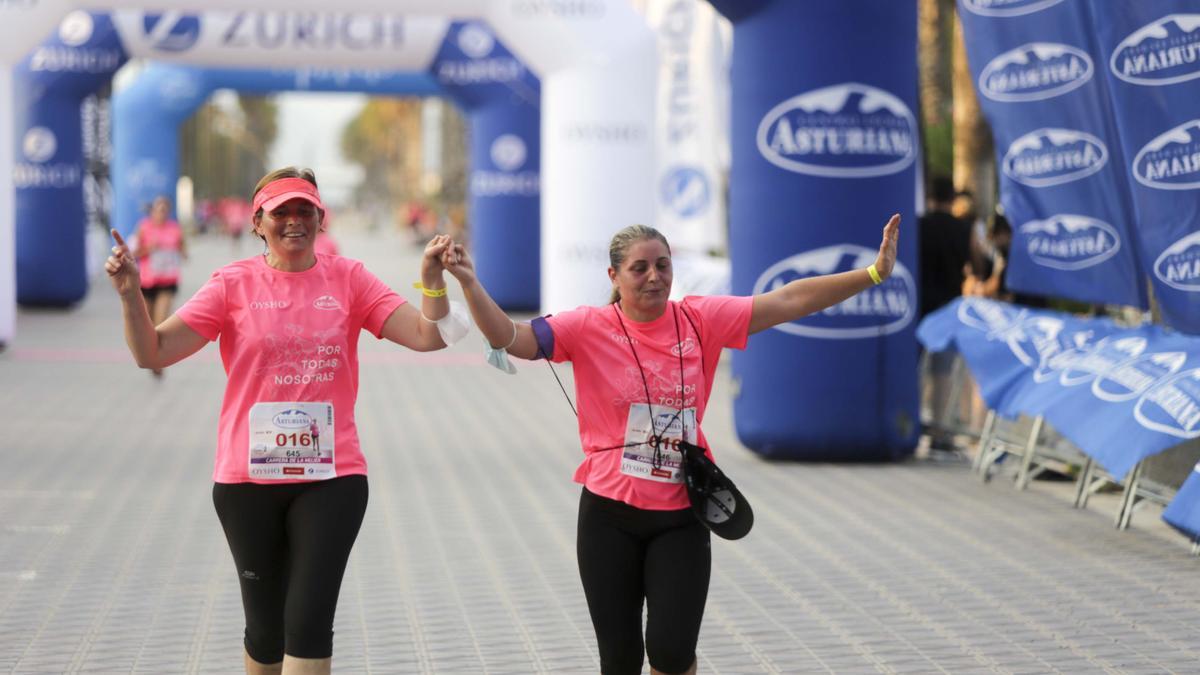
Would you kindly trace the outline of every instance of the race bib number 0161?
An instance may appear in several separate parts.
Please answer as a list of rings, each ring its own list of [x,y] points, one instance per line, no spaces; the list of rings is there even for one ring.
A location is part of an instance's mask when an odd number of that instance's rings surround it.
[[[678,409],[659,405],[631,404],[628,416],[625,442],[630,445],[623,450],[621,465],[621,474],[659,482],[681,483],[683,479],[681,460],[682,456],[678,448],[678,440],[683,439],[686,428],[686,441],[693,443],[697,442],[696,408]],[[656,462],[655,443],[660,446]]]
[[[251,408],[249,416],[249,474],[252,479],[279,480],[320,480],[335,477],[334,408],[330,402],[259,402]]]

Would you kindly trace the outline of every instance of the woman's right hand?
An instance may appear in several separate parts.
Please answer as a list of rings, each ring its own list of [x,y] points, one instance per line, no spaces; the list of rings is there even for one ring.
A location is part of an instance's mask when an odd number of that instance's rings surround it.
[[[140,291],[140,275],[137,267],[124,240],[114,228],[109,231],[117,245],[111,248],[112,253],[105,263],[105,269],[111,280],[116,291],[122,296]]]
[[[474,282],[476,278],[473,261],[462,244],[455,244],[443,253],[443,265],[459,282],[464,287]]]

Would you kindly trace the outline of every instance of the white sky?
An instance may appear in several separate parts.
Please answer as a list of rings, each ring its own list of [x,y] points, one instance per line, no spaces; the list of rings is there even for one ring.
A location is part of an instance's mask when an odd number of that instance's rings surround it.
[[[332,206],[342,206],[361,178],[361,168],[344,159],[340,150],[341,130],[360,110],[368,98],[362,94],[288,92],[275,96],[279,111],[277,138],[266,163],[269,170],[289,165],[312,168],[317,176],[323,199]]]

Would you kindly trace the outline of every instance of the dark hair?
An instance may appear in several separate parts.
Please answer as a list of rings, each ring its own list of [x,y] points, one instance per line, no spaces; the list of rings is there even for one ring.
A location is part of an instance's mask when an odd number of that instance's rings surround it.
[[[613,270],[618,270],[625,259],[630,246],[639,241],[654,239],[662,242],[667,248],[670,254],[670,245],[664,235],[656,229],[645,225],[636,224],[624,228],[617,232],[612,238],[609,249],[610,263]],[[618,288],[613,288],[608,304],[617,303],[620,299],[620,294]]]
[[[287,178],[300,178],[309,182],[315,187],[317,187],[317,183],[314,172],[310,168],[300,169],[294,166],[289,166],[271,171],[260,179],[256,185],[252,194],[251,201],[267,185],[276,180]],[[258,217],[262,215],[262,209],[261,207],[252,215]],[[256,232],[252,228],[251,232],[265,241],[263,237]]]
[[[955,198],[956,194],[953,182],[948,176],[935,176],[930,183],[929,198],[936,203],[949,203]]]

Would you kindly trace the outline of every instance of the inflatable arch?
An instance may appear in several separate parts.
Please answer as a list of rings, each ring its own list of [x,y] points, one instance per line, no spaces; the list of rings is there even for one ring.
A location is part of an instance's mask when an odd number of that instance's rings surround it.
[[[565,4],[522,0],[404,0],[390,8],[408,15],[476,19],[485,23],[541,80],[541,222],[540,305],[550,311],[603,300],[607,292],[607,241],[616,226],[631,222],[651,222],[654,213],[652,137],[656,41],[640,16],[623,0],[582,0]],[[252,22],[271,11],[310,15],[328,15],[328,4],[311,0],[264,0],[253,13],[232,0],[129,2],[125,0],[70,2],[45,1],[33,4],[6,3],[0,6],[0,37],[11,38],[0,52],[0,88],[11,93],[13,84],[10,65],[29,52],[70,9],[115,10],[148,6],[168,22],[158,35],[188,31],[178,25],[191,17],[189,11],[229,15],[228,21]],[[292,38],[309,37],[285,50],[262,45],[255,67],[288,58],[309,60],[292,66],[392,68],[392,63],[370,63],[352,41],[375,38],[334,33],[319,41],[292,23]],[[0,133],[0,241],[12,242],[14,234],[12,139]],[[0,246],[0,344],[15,334],[15,264],[12,246]],[[190,47],[155,49],[153,28],[143,35],[155,60],[185,60]],[[342,0],[339,13],[379,11],[374,0]],[[0,95],[0,123],[12,119],[12,98]],[[126,43],[125,48],[138,57],[144,55]],[[209,36],[220,42],[220,33]]]

